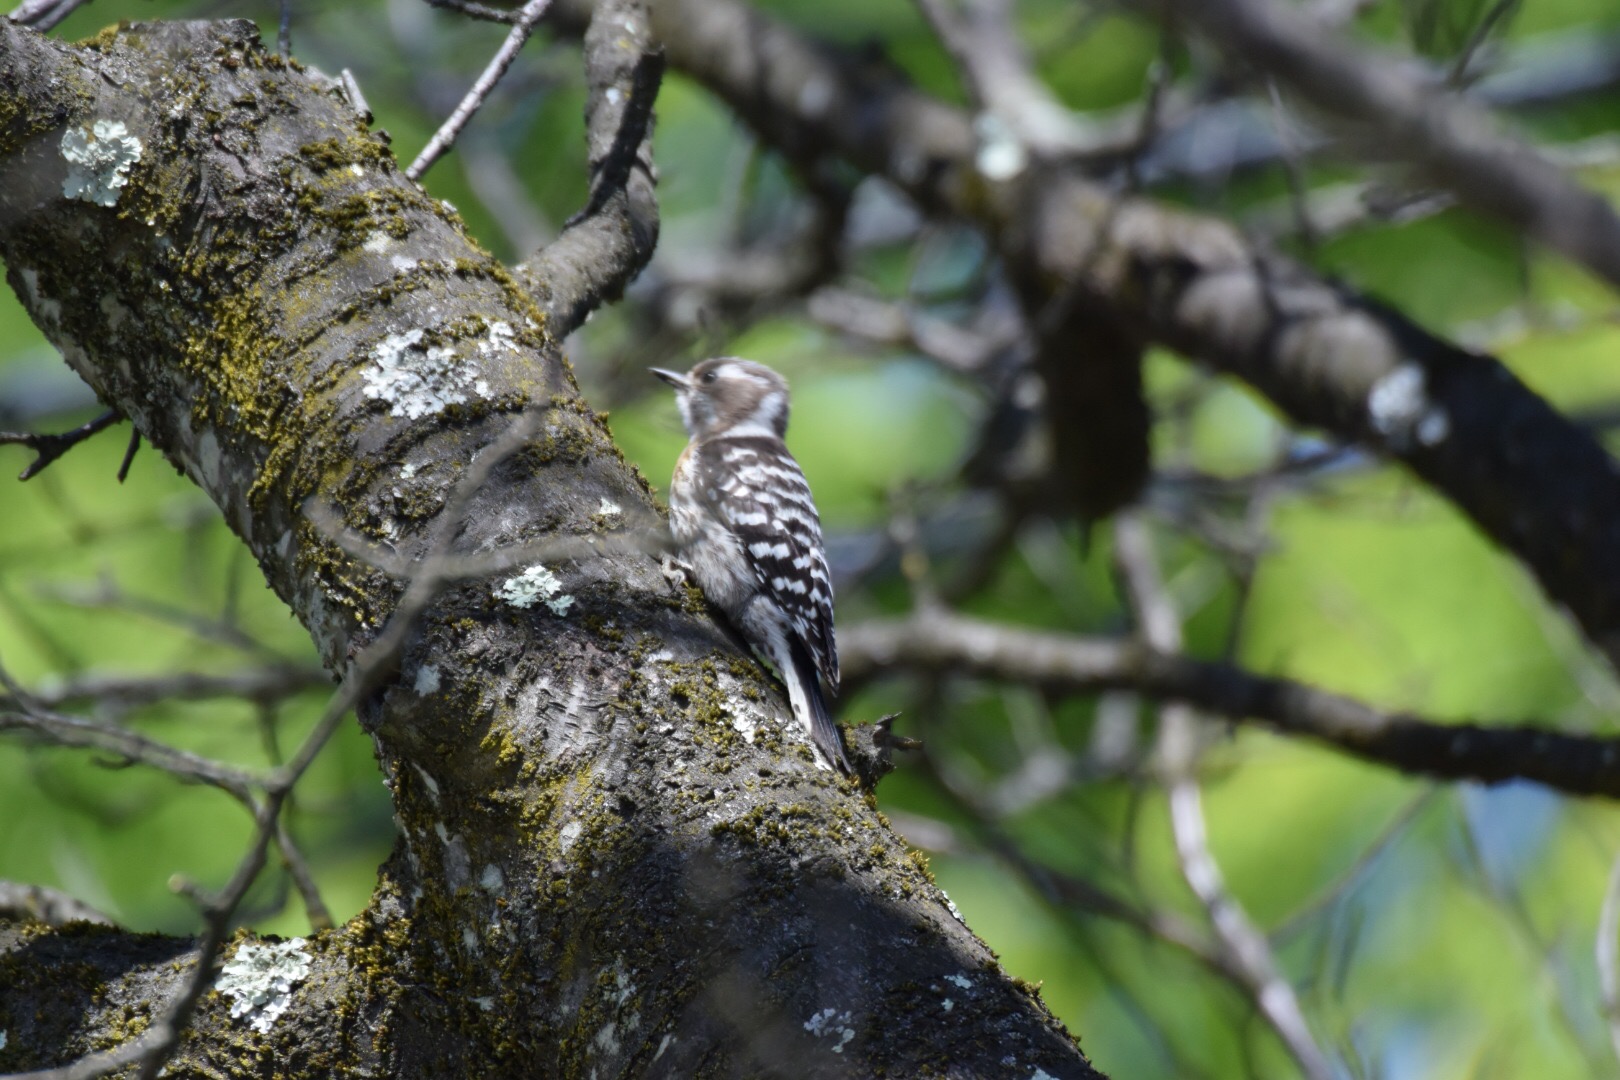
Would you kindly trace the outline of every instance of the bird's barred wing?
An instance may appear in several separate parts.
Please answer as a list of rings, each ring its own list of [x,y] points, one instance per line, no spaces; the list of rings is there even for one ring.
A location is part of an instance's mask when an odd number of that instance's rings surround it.
[[[740,541],[761,588],[786,613],[832,693],[837,694],[839,675],[833,617],[833,592],[816,508],[803,473],[781,440],[764,436],[740,436],[712,439],[705,448],[707,483],[702,485],[706,499]]]

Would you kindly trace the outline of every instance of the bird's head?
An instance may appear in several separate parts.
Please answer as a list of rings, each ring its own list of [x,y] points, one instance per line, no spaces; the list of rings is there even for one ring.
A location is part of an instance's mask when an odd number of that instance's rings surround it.
[[[654,368],[651,372],[675,388],[677,404],[687,431],[695,439],[721,434],[785,436],[789,412],[789,395],[787,383],[779,374],[762,364],[734,357],[719,357],[702,361],[685,374]]]

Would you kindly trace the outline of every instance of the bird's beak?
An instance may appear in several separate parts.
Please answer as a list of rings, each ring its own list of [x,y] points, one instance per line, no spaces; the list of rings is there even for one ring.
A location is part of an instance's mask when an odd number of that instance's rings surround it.
[[[673,387],[678,391],[684,391],[690,388],[687,379],[683,374],[663,369],[649,368],[650,372]]]

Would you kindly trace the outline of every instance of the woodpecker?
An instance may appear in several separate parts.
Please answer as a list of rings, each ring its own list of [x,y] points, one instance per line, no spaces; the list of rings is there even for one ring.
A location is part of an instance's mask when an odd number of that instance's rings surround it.
[[[730,356],[704,360],[685,375],[656,368],[651,372],[675,388],[677,405],[690,440],[677,461],[668,497],[677,557],[708,600],[720,609],[758,655],[775,667],[787,689],[794,714],[821,755],[838,771],[853,771],[828,707],[827,693],[836,696],[840,678],[833,618],[833,594],[816,508],[803,473],[784,442],[789,413],[789,386],[778,373],[758,363]]]

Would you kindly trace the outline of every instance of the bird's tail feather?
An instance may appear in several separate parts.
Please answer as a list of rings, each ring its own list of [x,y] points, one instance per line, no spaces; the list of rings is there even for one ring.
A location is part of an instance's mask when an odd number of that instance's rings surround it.
[[[795,708],[800,711],[800,719],[807,724],[812,742],[833,767],[846,774],[852,773],[853,769],[845,750],[840,732],[831,715],[828,703],[822,691],[815,663],[808,650],[801,642],[795,638],[790,641],[791,658],[790,671],[784,673],[790,681],[790,697]]]

